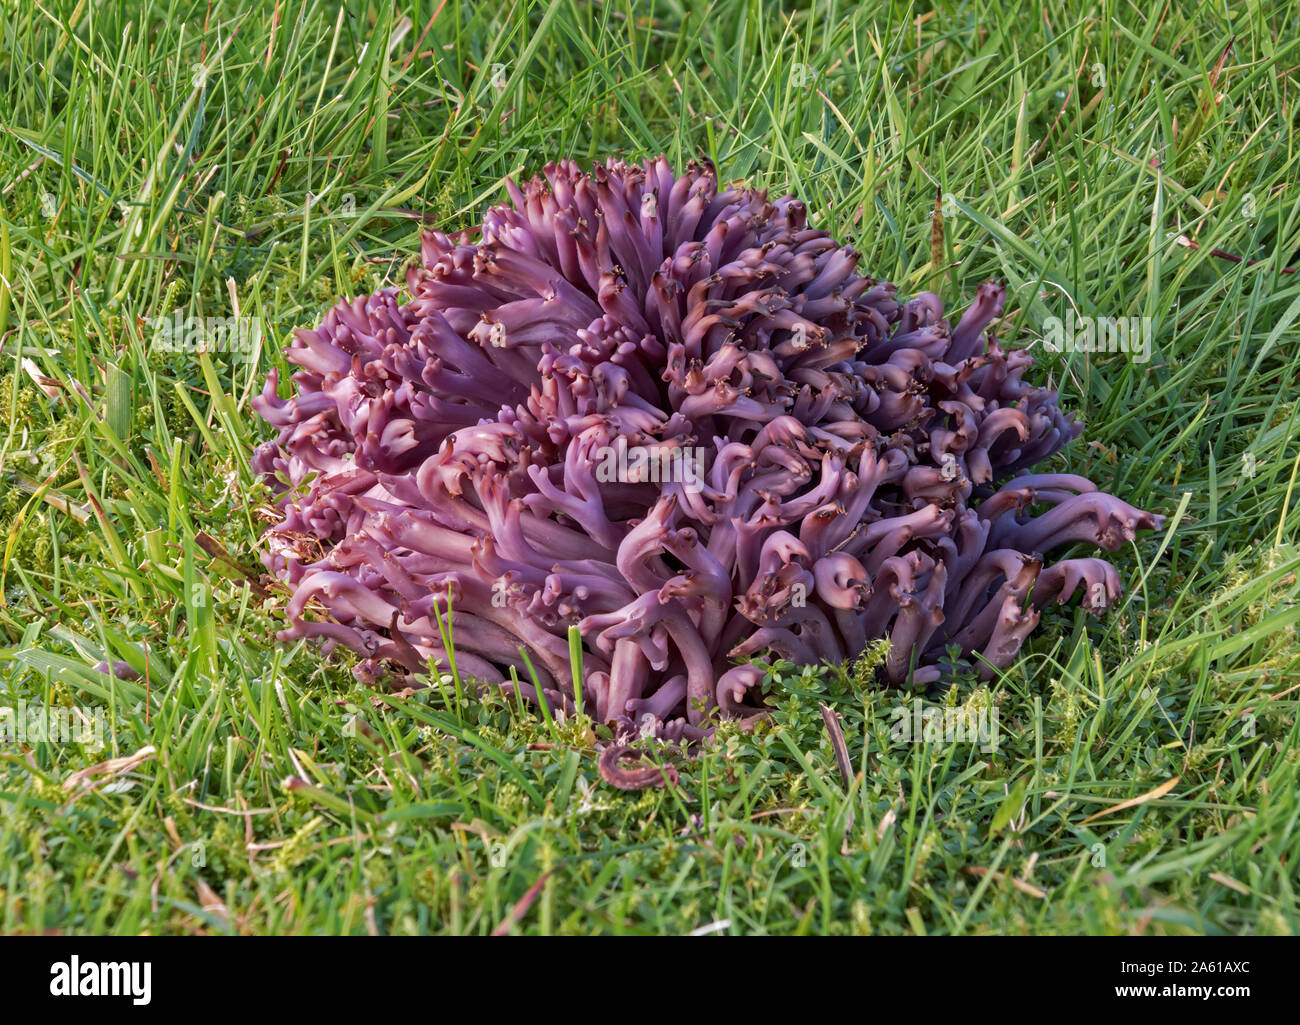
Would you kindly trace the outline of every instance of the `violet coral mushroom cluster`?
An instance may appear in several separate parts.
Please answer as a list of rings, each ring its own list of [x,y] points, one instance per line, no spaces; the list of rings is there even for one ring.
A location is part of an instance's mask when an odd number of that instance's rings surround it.
[[[553,165],[486,214],[480,234],[426,233],[402,303],[396,288],[332,308],[318,329],[299,331],[285,356],[296,367],[291,398],[280,398],[274,371],[255,407],[279,434],[255,454],[255,468],[273,484],[283,519],[269,530],[265,564],[292,589],[285,638],[319,637],[362,654],[359,675],[377,677],[392,666],[409,679],[449,660],[449,638],[460,672],[558,707],[574,707],[568,628],[582,633],[582,697],[597,719],[679,740],[701,738],[718,717],[761,716],[764,658],[807,664],[851,659],[880,637],[891,642],[882,673],[892,685],[938,681],[946,650],[955,645],[985,679],[1012,662],[1047,604],[1080,596],[1090,611],[1101,612],[1121,593],[1117,571],[1100,557],[1045,562],[1046,552],[1080,541],[1111,551],[1162,521],[1072,474],[1029,472],[1080,433],[1051,392],[1024,381],[1032,357],[999,346],[987,329],[1003,310],[1003,287],[986,283],[954,327],[930,292],[900,302],[894,286],[857,273],[858,253],[809,226],[802,201],[720,186],[711,167],[694,165],[678,176],[663,158],[640,166],[611,161],[586,174],[568,160]]]

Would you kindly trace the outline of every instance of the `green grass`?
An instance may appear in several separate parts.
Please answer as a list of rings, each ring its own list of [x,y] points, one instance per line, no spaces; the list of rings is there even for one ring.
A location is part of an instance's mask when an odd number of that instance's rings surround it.
[[[1297,744],[1300,472],[1300,276],[1280,273],[1299,258],[1300,6],[1249,3],[1196,6],[1053,2],[1017,11],[982,0],[926,7],[826,2],[792,8],[724,0],[686,16],[684,3],[410,4],[408,26],[386,5],[264,5],[5,1],[0,26],[0,685],[3,703],[72,707],[106,717],[105,750],[65,742],[0,745],[0,930],[7,932],[519,932],[1286,933],[1300,929],[1300,748]],[[248,452],[268,433],[248,404],[293,327],[313,324],[332,300],[398,281],[423,220],[448,230],[476,221],[510,174],[535,171],[549,159],[660,154],[678,164],[707,155],[727,178],[800,193],[821,225],[861,250],[864,266],[909,294],[929,287],[958,309],[992,276],[1009,284],[1002,337],[1023,346],[1065,311],[1153,318],[1153,360],[1042,352],[1035,371],[1089,427],[1055,463],[1170,519],[1170,528],[1116,554],[1127,596],[1103,621],[1071,608],[1047,615],[1021,660],[987,689],[962,681],[939,703],[998,708],[1001,745],[895,743],[892,712],[908,697],[859,686],[852,671],[785,669],[772,684],[773,723],[748,736],[727,729],[695,759],[664,751],[681,773],[679,788],[624,794],[600,783],[589,724],[546,722],[463,685],[384,699],[305,646],[274,643],[284,600],[259,598],[241,571],[257,567],[266,494],[250,475]],[[150,321],[178,309],[185,315],[260,317],[266,340],[254,363],[157,352]],[[837,709],[857,776],[845,792],[818,704]],[[90,668],[103,657],[135,665],[140,681],[116,681]],[[142,753],[81,790],[73,773]],[[942,251],[930,251],[936,193],[945,209]]]

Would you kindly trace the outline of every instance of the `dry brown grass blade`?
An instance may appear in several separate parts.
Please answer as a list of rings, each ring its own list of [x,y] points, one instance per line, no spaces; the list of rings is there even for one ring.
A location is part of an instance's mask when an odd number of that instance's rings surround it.
[[[1235,41],[1235,35],[1227,44],[1213,67],[1208,74],[1208,80],[1198,108],[1187,130],[1178,137],[1176,150],[1179,157],[1187,153],[1203,132],[1219,105],[1218,90],[1218,83],[1227,59],[1233,48]]]
[[[1169,793],[1177,784],[1182,776],[1175,776],[1152,790],[1139,796],[1119,803],[1085,818],[1080,824],[1086,824],[1098,819],[1160,798]]]
[[[216,561],[224,563],[228,570],[242,577],[249,585],[255,594],[262,598],[269,598],[271,594],[255,574],[241,564],[226,548],[222,543],[205,531],[200,530],[195,537],[195,543],[210,557]]]
[[[140,765],[156,757],[156,749],[150,744],[132,754],[100,762],[72,773],[62,784],[63,790],[74,791],[71,800],[75,800],[83,794],[116,778],[132,771]]]
[[[543,873],[535,883],[531,886],[514,906],[510,912],[492,932],[492,936],[503,936],[508,935],[513,925],[518,924],[540,894],[546,882],[555,869],[553,868]]]
[[[837,714],[825,704],[820,704],[820,710],[832,747],[846,793],[851,787],[854,775],[847,746]]]
[[[931,287],[938,295],[942,280],[941,276],[944,265],[945,243],[945,227],[942,206],[942,190],[939,186],[936,190],[931,227],[930,250]]]
[[[1017,889],[1024,893],[1037,899],[1046,899],[1048,895],[1046,891],[1021,879],[982,867],[976,866],[967,866],[962,869],[963,873],[974,876],[990,876],[996,881],[1008,881]]]

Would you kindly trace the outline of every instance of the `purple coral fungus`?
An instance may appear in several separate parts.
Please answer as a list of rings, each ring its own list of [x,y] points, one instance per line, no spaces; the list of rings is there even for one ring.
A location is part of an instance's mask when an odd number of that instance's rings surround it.
[[[487,213],[479,236],[427,233],[403,303],[394,288],[332,308],[318,329],[298,332],[286,356],[296,367],[291,398],[279,398],[274,371],[256,408],[279,432],[254,461],[276,490],[283,520],[270,529],[266,565],[292,589],[286,638],[320,637],[365,655],[358,673],[377,676],[386,662],[411,675],[447,662],[450,637],[460,672],[521,691],[560,707],[573,707],[568,628],[577,624],[583,640],[583,697],[598,720],[646,727],[672,740],[703,736],[715,714],[749,719],[762,714],[760,658],[772,654],[801,663],[852,659],[877,637],[891,640],[883,672],[891,684],[935,682],[945,649],[957,645],[986,678],[1013,661],[1046,604],[1082,593],[1090,611],[1105,610],[1121,592],[1117,571],[1098,557],[1045,563],[1046,552],[1077,541],[1112,550],[1162,522],[1074,475],[1028,473],[1080,432],[1051,392],[1025,382],[1029,353],[1002,349],[986,329],[1003,312],[1003,288],[987,283],[954,327],[930,292],[900,303],[893,285],[857,273],[858,253],[808,225],[803,202],[719,186],[712,168],[693,165],[677,176],[663,159],[636,166],[611,161],[584,175],[571,161],[553,165]]]

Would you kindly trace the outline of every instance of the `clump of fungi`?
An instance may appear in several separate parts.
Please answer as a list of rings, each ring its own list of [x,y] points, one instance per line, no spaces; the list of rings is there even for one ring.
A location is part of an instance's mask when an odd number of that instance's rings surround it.
[[[805,664],[852,659],[878,637],[891,642],[882,672],[890,685],[935,683],[951,646],[985,679],[1013,661],[1045,605],[1078,595],[1096,613],[1121,593],[1117,571],[1100,557],[1046,562],[1046,552],[1081,541],[1112,551],[1162,521],[1072,474],[1030,472],[1080,432],[1049,391],[1025,382],[1029,354],[1001,348],[986,329],[1002,313],[1003,288],[985,283],[955,326],[930,292],[901,303],[894,286],[857,273],[858,253],[808,225],[803,202],[719,187],[713,169],[695,164],[678,176],[662,158],[639,166],[610,161],[587,174],[564,160],[487,212],[480,233],[424,234],[420,261],[407,272],[408,302],[394,289],[334,306],[317,329],[298,331],[285,357],[296,366],[291,397],[280,399],[274,371],[255,407],[279,434],[256,452],[255,466],[275,488],[283,520],[270,529],[266,565],[292,589],[286,638],[319,637],[362,654],[358,674],[415,676],[447,663],[450,634],[460,672],[569,710],[574,702],[568,628],[581,631],[583,700],[597,720],[679,741],[703,738],[718,717],[759,717],[765,657]]]

